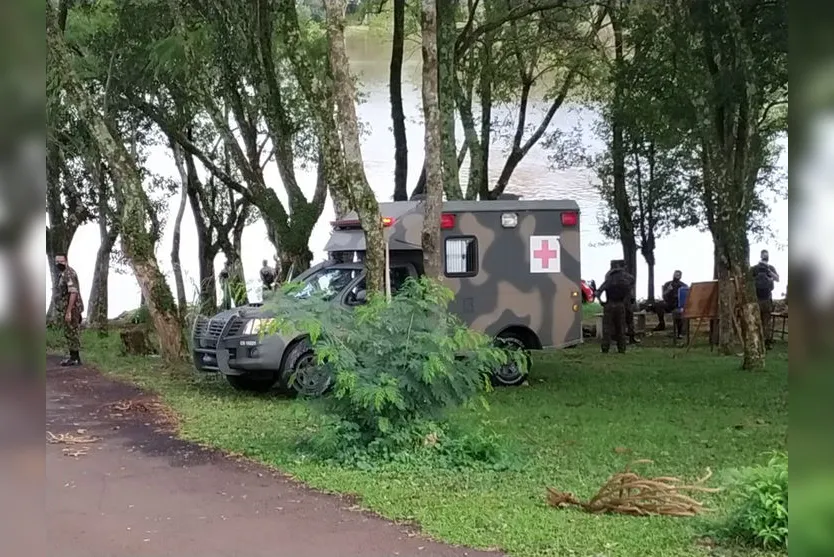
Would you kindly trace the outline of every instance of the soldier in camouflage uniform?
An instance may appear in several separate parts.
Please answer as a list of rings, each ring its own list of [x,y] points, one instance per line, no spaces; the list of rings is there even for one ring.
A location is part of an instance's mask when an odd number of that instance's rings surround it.
[[[80,291],[77,274],[67,263],[67,256],[62,254],[56,256],[55,261],[56,266],[60,273],[58,284],[56,307],[62,323],[68,351],[70,356],[61,362],[61,366],[76,366],[81,364],[80,353],[80,341],[79,334],[84,306]]]
[[[605,276],[606,281],[615,269],[621,269],[631,278],[632,284],[632,290],[625,302],[625,319],[627,336],[629,343],[636,344],[640,343],[636,335],[634,327],[634,309],[636,302],[634,295],[634,287],[635,279],[625,269],[625,260],[619,259],[610,261],[610,269]]]
[[[603,304],[603,320],[602,343],[601,348],[603,353],[609,353],[613,333],[613,339],[617,344],[619,353],[626,353],[626,305],[630,303],[630,296],[634,283],[634,279],[625,269],[621,262],[614,261],[611,269],[606,275],[606,279],[596,292],[601,295],[604,291],[606,300]]]

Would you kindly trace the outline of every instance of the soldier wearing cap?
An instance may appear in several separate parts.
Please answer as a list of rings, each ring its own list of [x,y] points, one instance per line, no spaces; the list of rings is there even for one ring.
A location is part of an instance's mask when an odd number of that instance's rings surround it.
[[[66,254],[55,255],[55,264],[60,273],[58,281],[58,289],[56,303],[56,308],[60,317],[69,356],[61,362],[60,366],[76,366],[81,365],[80,352],[80,328],[84,307],[76,272],[68,264]]]

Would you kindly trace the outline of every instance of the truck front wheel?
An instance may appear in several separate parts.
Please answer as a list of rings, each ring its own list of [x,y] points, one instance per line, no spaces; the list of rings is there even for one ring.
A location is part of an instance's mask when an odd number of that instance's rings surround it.
[[[274,383],[274,379],[265,379],[249,377],[244,375],[240,376],[226,375],[225,377],[230,385],[236,390],[249,392],[264,393],[268,392],[272,387]]]
[[[293,396],[301,396],[311,398],[322,396],[332,387],[332,377],[328,370],[316,362],[315,354],[309,342],[305,339],[295,343],[287,354],[281,373],[281,377],[279,381],[279,388],[284,392]]]

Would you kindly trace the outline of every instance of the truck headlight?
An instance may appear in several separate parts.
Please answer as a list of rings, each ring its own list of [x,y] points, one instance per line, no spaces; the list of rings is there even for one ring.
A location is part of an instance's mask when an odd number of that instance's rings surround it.
[[[276,319],[252,319],[246,322],[242,330],[242,334],[246,335],[259,334],[263,333],[265,334],[270,333]]]

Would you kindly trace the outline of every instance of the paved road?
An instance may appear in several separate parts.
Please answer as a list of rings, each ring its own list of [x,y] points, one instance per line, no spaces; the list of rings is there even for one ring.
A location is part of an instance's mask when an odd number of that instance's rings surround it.
[[[351,508],[349,501],[317,493],[256,465],[237,462],[220,454],[174,439],[166,430],[153,400],[131,387],[109,381],[93,371],[82,368],[63,370],[47,359],[47,431],[55,435],[66,434],[92,436],[100,439],[87,445],[48,443],[46,449],[46,520],[48,555],[67,557],[282,557],[470,556],[495,557],[495,553],[479,552],[432,542],[397,525]],[[86,446],[87,454],[69,457],[64,451],[74,451]],[[119,401],[131,401],[129,409]]]

